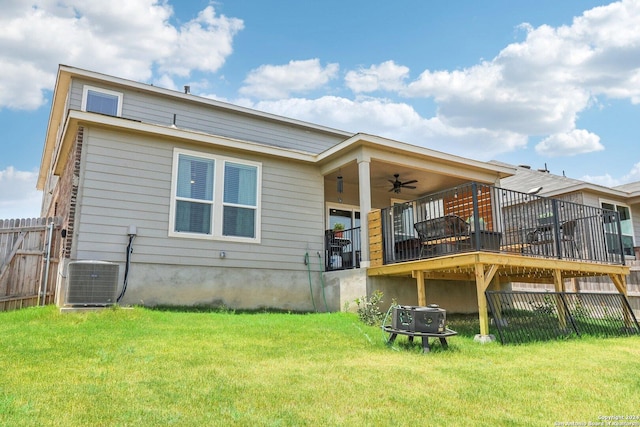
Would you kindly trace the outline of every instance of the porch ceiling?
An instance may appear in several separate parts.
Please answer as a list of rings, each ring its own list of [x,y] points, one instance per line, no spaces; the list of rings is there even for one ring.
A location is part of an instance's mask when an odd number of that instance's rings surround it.
[[[554,283],[555,274],[558,270],[564,279],[594,276],[625,276],[629,274],[630,268],[626,266],[530,257],[512,254],[480,252],[473,252],[374,267],[368,269],[368,276],[415,276],[418,271],[427,279],[476,281],[476,265],[495,266],[495,277],[502,282]]]
[[[399,174],[399,180],[403,182],[414,180],[419,182],[410,185],[417,187],[414,189],[402,188],[400,194],[402,199],[411,200],[427,194],[435,192],[444,188],[451,188],[470,181],[468,177],[452,176],[446,175],[441,173],[417,169],[409,166],[373,160],[370,169],[372,192],[388,192],[392,187],[391,181],[395,179],[393,174]],[[325,179],[329,182],[335,182],[338,176],[342,176],[345,184],[351,184],[356,185],[359,181],[358,170],[358,166],[356,162],[352,162],[345,165],[340,169],[325,176]]]

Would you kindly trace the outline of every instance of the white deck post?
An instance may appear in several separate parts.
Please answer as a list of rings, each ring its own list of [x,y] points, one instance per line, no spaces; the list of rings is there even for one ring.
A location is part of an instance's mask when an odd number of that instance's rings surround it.
[[[369,267],[370,263],[369,244],[368,215],[372,208],[371,199],[370,158],[358,159],[359,185],[360,222],[361,226],[361,259],[360,263],[361,267]]]

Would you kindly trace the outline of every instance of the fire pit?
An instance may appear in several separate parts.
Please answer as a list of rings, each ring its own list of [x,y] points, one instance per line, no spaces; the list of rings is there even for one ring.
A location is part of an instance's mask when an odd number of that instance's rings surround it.
[[[447,337],[452,336],[458,333],[446,327],[446,311],[435,304],[424,307],[420,306],[396,306],[392,307],[392,318],[391,325],[382,325],[384,331],[390,334],[388,344],[392,346],[398,334],[408,336],[410,343],[417,336],[422,338],[423,353],[427,353],[430,351],[429,338],[438,338],[443,348],[448,348]]]

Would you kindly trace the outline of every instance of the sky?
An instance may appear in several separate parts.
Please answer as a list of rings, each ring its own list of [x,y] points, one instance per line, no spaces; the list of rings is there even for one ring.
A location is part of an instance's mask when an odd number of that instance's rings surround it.
[[[538,0],[532,3],[509,0],[396,1],[380,0],[216,0],[0,0],[0,196],[0,219],[40,216],[41,193],[35,189],[58,64],[63,64],[181,91],[184,85],[191,85],[191,93],[351,132],[369,133],[481,161],[496,160],[516,165],[525,165],[610,187],[640,180],[640,0],[603,1],[591,0]]]

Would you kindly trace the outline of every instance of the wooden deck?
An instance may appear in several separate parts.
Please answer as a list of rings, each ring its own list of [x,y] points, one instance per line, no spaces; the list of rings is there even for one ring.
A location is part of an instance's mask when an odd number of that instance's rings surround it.
[[[409,276],[416,279],[419,306],[427,305],[426,294],[427,279],[436,280],[451,280],[474,281],[476,285],[481,335],[489,335],[489,323],[485,291],[493,284],[497,287],[500,283],[517,282],[554,284],[556,292],[564,291],[564,279],[597,276],[609,277],[621,294],[627,296],[626,277],[631,270],[628,266],[579,261],[551,259],[504,253],[482,252],[468,252],[457,254],[385,265],[372,266],[368,269],[367,276]]]

